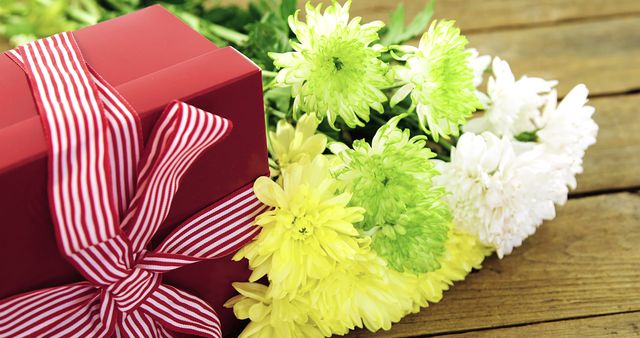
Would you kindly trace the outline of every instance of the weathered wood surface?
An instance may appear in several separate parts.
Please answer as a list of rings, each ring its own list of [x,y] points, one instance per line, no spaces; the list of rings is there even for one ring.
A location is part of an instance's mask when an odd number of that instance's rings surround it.
[[[495,255],[486,260],[482,270],[473,273],[463,282],[456,284],[450,291],[446,292],[443,300],[417,314],[406,317],[389,331],[372,334],[362,331],[355,332],[353,337],[403,337],[427,334],[451,333],[598,315],[640,311],[640,213],[640,196],[636,193],[616,193],[570,200],[564,207],[560,208],[557,219],[546,223],[514,253],[500,260]],[[525,332],[520,333],[515,327],[512,336],[527,336]]]
[[[8,42],[5,38],[1,37],[0,38],[0,51],[2,51],[6,50],[10,48],[10,46]]]
[[[466,33],[489,30],[501,30],[544,25],[551,25],[562,22],[579,21],[590,19],[632,16],[640,13],[640,1],[634,0],[487,0],[435,0],[436,4],[434,17],[438,19],[451,19],[456,20],[458,24]],[[380,0],[352,0],[352,13],[362,17],[365,21],[380,20],[386,21],[391,11],[397,8],[398,4],[403,3],[407,13],[407,21],[411,19],[411,14],[420,11],[429,0],[410,0],[402,1]],[[251,0],[221,0],[221,4],[234,4],[245,5]],[[321,3],[330,4],[332,0],[312,0],[313,4]],[[306,1],[299,1],[299,7],[303,7]]]
[[[481,331],[477,331],[460,334],[445,335],[440,337],[458,338],[509,337],[535,337],[546,336],[558,338],[575,337],[603,337],[607,336],[628,337],[640,337],[640,312],[628,313],[601,316],[564,321],[539,323],[509,328]]]
[[[634,94],[591,99],[590,104],[597,108],[594,117],[600,128],[598,136],[597,143],[588,150],[584,160],[584,173],[578,176],[578,184],[577,193],[635,188],[640,189],[640,94]]]
[[[559,93],[564,94],[576,84],[585,83],[589,88],[592,95],[601,95],[626,92],[640,89],[640,47],[640,14],[639,16],[570,23],[553,26],[473,34],[469,34],[470,45],[477,48],[480,52],[501,57],[509,62],[515,75],[525,74],[559,81]]]
[[[601,17],[627,16],[640,13],[640,1],[634,0],[522,0],[485,0],[481,1],[465,0],[436,0],[435,18],[454,19],[463,30],[468,32],[497,29],[509,29],[540,25],[549,25],[560,22],[575,21]],[[353,12],[368,20],[380,19],[386,21],[389,13],[397,7],[398,3],[403,2],[408,13],[415,13],[422,9],[426,0],[420,1],[354,0],[352,6]]]

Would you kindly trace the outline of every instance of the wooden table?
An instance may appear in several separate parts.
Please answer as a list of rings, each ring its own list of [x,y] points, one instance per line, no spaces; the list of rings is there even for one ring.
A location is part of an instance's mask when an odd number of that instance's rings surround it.
[[[559,208],[557,219],[546,223],[513,254],[501,260],[494,256],[487,259],[482,270],[471,274],[465,281],[454,285],[441,302],[403,320],[389,331],[373,334],[363,331],[355,331],[350,337],[398,337],[438,335],[468,337],[518,337],[541,336],[547,337],[640,336],[640,164],[640,0],[438,0],[435,17],[456,19],[473,46],[483,53],[500,56],[510,62],[517,76],[524,74],[559,80],[560,95],[564,95],[574,84],[585,83],[591,91],[591,103],[597,110],[595,118],[600,127],[597,144],[588,150],[584,165],[585,171],[578,179],[578,188],[566,205]],[[385,18],[398,2],[386,0],[354,0],[352,13],[368,20]],[[422,5],[422,1],[405,1],[409,13],[415,13]]]
[[[465,281],[454,285],[441,302],[405,318],[389,331],[373,334],[363,331],[353,332],[352,337],[452,336],[459,337],[584,337],[603,336],[640,337],[640,175],[640,1],[636,0],[467,0],[438,0],[435,17],[456,19],[472,46],[487,54],[499,56],[509,61],[517,77],[523,74],[559,80],[559,94],[564,95],[576,84],[585,83],[591,91],[591,104],[597,108],[595,119],[600,127],[597,144],[588,150],[584,165],[585,171],[578,179],[578,188],[565,206],[558,208],[557,219],[546,223],[513,254],[502,259],[492,256],[486,260],[481,271],[473,272]],[[363,16],[365,20],[384,19],[398,2],[388,0],[354,1],[352,13]],[[422,5],[422,1],[404,1],[409,13],[415,13]]]

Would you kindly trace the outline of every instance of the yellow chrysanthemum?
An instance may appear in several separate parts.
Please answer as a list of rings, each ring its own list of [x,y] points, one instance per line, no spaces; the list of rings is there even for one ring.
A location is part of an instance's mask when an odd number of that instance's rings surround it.
[[[403,273],[389,268],[383,260],[370,250],[367,241],[360,241],[360,249],[354,259],[338,265],[324,278],[312,280],[305,291],[297,293],[293,298],[273,298],[274,284],[268,287],[257,283],[233,283],[240,294],[227,302],[225,307],[233,307],[236,316],[241,319],[252,319],[239,338],[280,337],[327,337],[333,334],[341,335],[356,327],[365,328],[373,332],[383,329],[387,330],[407,314],[418,312],[421,308],[440,301],[444,292],[456,281],[463,280],[472,269],[479,269],[484,257],[492,252],[490,248],[483,245],[473,237],[452,227],[446,245],[446,253],[441,260],[441,268],[435,271],[423,274]]]
[[[224,307],[233,307],[234,313],[238,319],[250,319],[251,321],[239,336],[239,338],[268,338],[277,337],[288,338],[307,337],[312,338],[329,336],[330,332],[321,332],[313,317],[309,315],[313,306],[307,297],[297,297],[291,300],[283,298],[279,299],[274,299],[271,292],[272,288],[258,283],[233,283],[234,288],[241,294],[224,303]]]
[[[273,170],[273,176],[278,175],[280,170],[284,169],[291,164],[306,160],[310,160],[323,153],[327,143],[327,137],[323,134],[316,134],[317,127],[320,122],[314,115],[304,114],[297,122],[295,127],[286,120],[280,120],[277,125],[275,132],[269,131],[269,151],[275,163]]]
[[[409,274],[399,273],[387,267],[386,262],[367,247],[361,253],[356,259],[346,264],[340,265],[335,272],[319,281],[311,293],[311,302],[333,334],[345,334],[350,330],[356,328],[366,328],[373,332],[382,329],[387,330],[391,328],[392,323],[397,322],[414,308],[414,303],[418,300],[419,296]]]
[[[347,207],[351,197],[350,193],[338,193],[338,182],[331,176],[328,160],[322,155],[315,157],[312,161],[292,164],[282,172],[281,185],[265,177],[259,178],[254,185],[254,190],[259,200],[275,209],[264,213],[256,218],[256,224],[263,228],[255,240],[236,253],[235,259],[247,258],[254,272],[251,278],[253,282],[268,273],[269,280],[273,286],[274,297],[279,298],[288,295],[292,298],[306,287],[310,279],[320,279],[325,277],[332,271],[337,263],[354,259],[359,247],[358,233],[352,224],[362,220],[363,208]]]
[[[472,269],[480,269],[482,262],[486,256],[490,255],[493,251],[490,247],[484,245],[471,235],[451,227],[448,239],[445,245],[445,253],[440,262],[441,266],[438,270],[416,276],[417,290],[420,294],[420,301],[418,305],[422,307],[428,306],[428,303],[434,303],[439,302],[442,298],[443,294],[454,282],[463,280]]]

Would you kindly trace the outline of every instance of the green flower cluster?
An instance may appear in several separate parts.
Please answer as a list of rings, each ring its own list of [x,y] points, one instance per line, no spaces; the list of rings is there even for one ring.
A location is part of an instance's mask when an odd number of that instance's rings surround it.
[[[388,28],[380,21],[360,24],[360,17],[349,19],[349,7],[352,2],[348,1],[342,6],[335,2],[321,13],[321,6],[306,5],[306,22],[300,21],[297,14],[289,18],[289,25],[298,40],[290,42],[294,50],[286,53],[270,53],[278,70],[273,83],[277,87],[289,88],[294,99],[292,110],[294,118],[301,112],[314,114],[322,120],[325,116],[332,129],[338,117],[350,128],[365,127],[369,121],[371,109],[383,114],[400,103],[399,110],[416,111],[410,118],[415,120],[416,132],[429,134],[436,141],[441,137],[458,136],[460,127],[481,104],[475,94],[474,72],[469,61],[471,53],[465,50],[467,40],[454,25],[453,21],[434,21],[428,30],[423,34],[418,47],[398,44],[419,34],[428,24],[433,8],[428,5],[407,28],[403,28],[404,13],[402,7],[394,14]],[[411,100],[410,104],[403,101],[410,94]],[[390,93],[390,89],[400,87],[395,93]],[[390,104],[386,105],[390,95]]]
[[[425,145],[425,136],[410,137],[409,130],[401,130],[396,126],[403,116],[397,116],[379,129],[370,144],[363,140],[354,141],[353,150],[332,146],[344,162],[344,167],[336,171],[340,180],[345,182],[347,190],[353,193],[351,204],[366,209],[363,221],[355,225],[358,229],[372,237],[372,247],[378,255],[384,258],[391,267],[399,271],[408,271],[419,273],[434,271],[440,267],[439,259],[445,251],[444,245],[447,240],[451,217],[448,207],[441,199],[444,191],[431,185],[431,178],[438,174],[430,159],[436,156]]]

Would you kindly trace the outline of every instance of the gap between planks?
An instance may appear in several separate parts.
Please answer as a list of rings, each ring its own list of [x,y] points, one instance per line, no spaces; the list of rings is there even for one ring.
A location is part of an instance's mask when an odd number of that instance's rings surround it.
[[[546,334],[555,337],[566,337],[587,336],[592,337],[596,335],[617,335],[621,332],[640,337],[640,310],[637,311],[627,311],[578,317],[544,321],[482,329],[445,333],[433,335],[423,335],[415,337],[448,337],[453,338],[476,337],[513,337],[515,333],[520,336],[530,336],[535,333],[538,334]],[[617,326],[614,328],[610,327],[612,322],[616,322]]]

